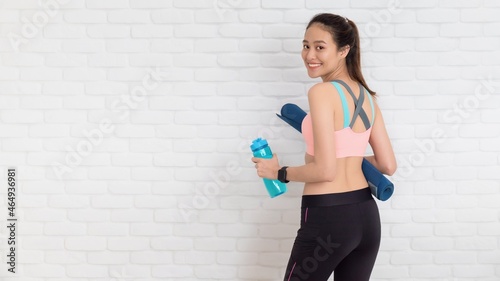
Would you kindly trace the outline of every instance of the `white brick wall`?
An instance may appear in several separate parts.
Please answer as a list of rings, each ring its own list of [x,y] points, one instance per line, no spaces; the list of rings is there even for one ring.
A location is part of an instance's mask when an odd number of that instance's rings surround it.
[[[0,195],[0,279],[5,281],[116,280],[207,280],[270,281],[282,278],[299,219],[301,184],[291,183],[287,194],[270,200],[250,163],[249,141],[258,136],[267,137],[283,164],[297,165],[303,162],[304,145],[300,136],[274,116],[282,104],[292,101],[307,108],[306,91],[315,82],[306,76],[300,57],[301,41],[306,23],[316,12],[337,12],[357,22],[362,36],[364,74],[372,88],[377,91],[399,162],[399,170],[393,177],[397,191],[389,202],[379,202],[382,220],[382,244],[372,280],[423,280],[446,281],[465,280],[500,281],[500,71],[500,6],[496,0],[355,1],[297,0],[107,0],[14,0],[2,1],[0,15]],[[18,167],[18,260],[16,276],[6,271],[7,232],[6,167]]]

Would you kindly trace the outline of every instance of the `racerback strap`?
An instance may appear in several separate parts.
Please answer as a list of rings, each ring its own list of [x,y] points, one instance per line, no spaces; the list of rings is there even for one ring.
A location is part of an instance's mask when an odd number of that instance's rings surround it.
[[[364,87],[358,83],[359,84],[360,92],[359,98],[356,98],[353,92],[349,86],[345,82],[341,80],[333,80],[332,83],[340,94],[340,96],[344,113],[344,127],[349,126],[351,129],[359,115],[366,129],[369,129],[371,126],[371,124],[364,109],[362,107],[365,98]],[[355,110],[350,123],[348,123],[349,115],[349,110],[346,99],[345,100],[345,95],[342,89],[338,84],[340,84],[345,87],[351,96],[354,102],[355,106]],[[373,103],[371,97],[369,97],[370,104],[372,108],[372,116],[374,116],[373,107]]]

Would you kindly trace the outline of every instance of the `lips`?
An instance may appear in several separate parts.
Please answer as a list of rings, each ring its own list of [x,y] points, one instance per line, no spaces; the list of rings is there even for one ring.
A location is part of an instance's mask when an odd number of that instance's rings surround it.
[[[321,66],[323,64],[319,63],[307,63],[308,68],[313,69],[315,69]]]

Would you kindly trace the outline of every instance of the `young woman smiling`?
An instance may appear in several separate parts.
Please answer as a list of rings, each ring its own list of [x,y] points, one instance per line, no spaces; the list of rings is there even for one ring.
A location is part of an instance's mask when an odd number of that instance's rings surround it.
[[[360,59],[360,47],[358,30],[354,22],[342,16],[327,13],[314,16],[307,26],[303,41],[302,57],[309,76],[313,78],[321,78],[322,82],[315,85],[307,92],[310,111],[303,121],[302,130],[306,145],[305,165],[295,167],[281,167],[275,154],[272,159],[252,158],[259,176],[264,178],[305,183],[302,199],[300,227],[295,240],[284,278],[285,281],[298,280],[326,281],[333,272],[335,281],[368,281],[378,253],[380,241],[380,223],[379,212],[361,168],[363,157],[370,162],[384,174],[391,175],[396,171],[396,161],[380,110],[374,98],[375,92],[369,88],[362,75]],[[364,156],[368,143],[375,155]]]

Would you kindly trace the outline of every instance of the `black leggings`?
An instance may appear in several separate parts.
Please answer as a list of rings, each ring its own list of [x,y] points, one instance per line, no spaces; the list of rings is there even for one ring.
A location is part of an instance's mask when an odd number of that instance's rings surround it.
[[[334,281],[368,281],[376,259],[380,243],[380,219],[377,205],[372,196],[369,188],[366,188],[350,192],[318,195],[304,195],[302,199],[301,220],[299,229],[293,247],[286,271],[284,281],[326,281],[334,271]]]

